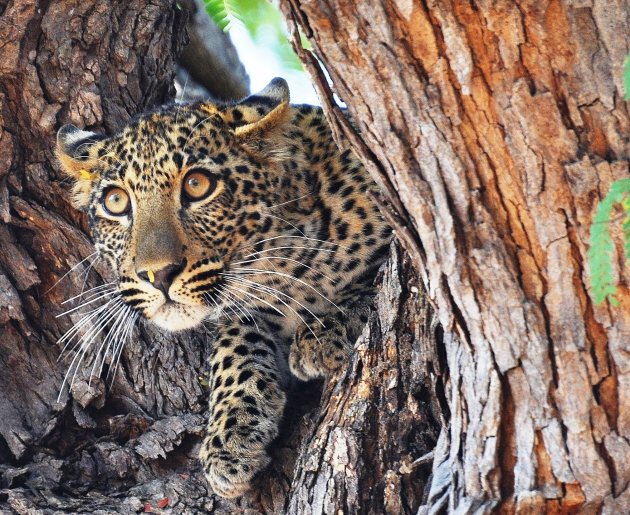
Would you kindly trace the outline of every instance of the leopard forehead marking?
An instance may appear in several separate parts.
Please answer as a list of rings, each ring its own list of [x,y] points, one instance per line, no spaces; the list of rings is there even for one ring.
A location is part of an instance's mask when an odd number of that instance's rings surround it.
[[[106,169],[102,178],[120,179],[133,190],[150,196],[163,192],[166,188],[171,187],[184,168],[203,160],[207,155],[217,153],[225,144],[225,140],[219,136],[222,129],[218,120],[202,116],[197,111],[185,107],[173,112],[166,112],[141,119],[135,124],[124,129],[120,135],[114,137],[99,150],[98,157],[114,171],[108,174]]]

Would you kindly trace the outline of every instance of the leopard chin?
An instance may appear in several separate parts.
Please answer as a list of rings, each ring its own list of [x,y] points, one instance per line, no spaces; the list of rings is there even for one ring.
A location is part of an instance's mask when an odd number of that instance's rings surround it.
[[[197,306],[187,305],[172,301],[164,303],[151,314],[147,314],[146,318],[159,327],[171,332],[177,332],[189,329],[193,329],[201,325],[204,320],[211,318],[213,314],[211,308],[204,306]]]

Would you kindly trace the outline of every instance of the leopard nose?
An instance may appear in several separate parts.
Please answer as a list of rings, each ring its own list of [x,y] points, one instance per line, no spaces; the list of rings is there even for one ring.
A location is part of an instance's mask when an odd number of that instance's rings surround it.
[[[151,283],[156,288],[163,292],[167,298],[169,297],[168,292],[171,285],[175,279],[182,271],[185,267],[186,261],[184,260],[178,264],[170,264],[163,268],[157,271],[147,270],[141,270],[137,272],[138,276],[142,279]]]

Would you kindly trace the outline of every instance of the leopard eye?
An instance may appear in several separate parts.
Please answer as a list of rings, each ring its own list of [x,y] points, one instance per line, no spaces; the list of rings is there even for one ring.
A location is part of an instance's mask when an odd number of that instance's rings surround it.
[[[207,172],[199,170],[192,170],[185,175],[183,183],[182,192],[185,199],[189,201],[199,201],[209,196],[214,190],[216,186],[216,180]]]
[[[104,210],[109,214],[115,216],[121,216],[127,214],[130,208],[130,201],[129,196],[126,191],[118,187],[111,187],[105,191],[102,202]]]

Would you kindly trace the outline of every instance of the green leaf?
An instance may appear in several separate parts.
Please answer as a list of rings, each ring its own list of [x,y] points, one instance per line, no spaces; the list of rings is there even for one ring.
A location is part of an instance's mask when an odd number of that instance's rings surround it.
[[[240,10],[239,2],[236,0],[206,0],[205,4],[207,13],[220,29],[227,32],[232,27],[234,23],[238,23],[242,22],[242,14]]]
[[[591,227],[589,246],[587,257],[589,264],[591,279],[591,289],[595,303],[599,305],[606,299],[614,306],[618,306],[619,302],[615,297],[617,289],[614,279],[613,257],[614,247],[609,228],[613,212],[616,206],[621,206],[625,214],[622,226],[624,237],[624,251],[626,259],[630,260],[630,178],[619,180],[613,183],[608,193],[598,205]]]
[[[283,18],[277,8],[271,3],[266,0],[206,0],[206,10],[214,22],[224,31],[229,31],[236,23],[245,27],[253,41],[260,46],[270,48],[278,58],[283,67],[292,70],[302,71],[302,65],[293,50],[288,40]]]
[[[623,78],[625,93],[625,97],[623,98],[627,101],[630,100],[630,53],[625,59],[624,63]]]
[[[626,260],[630,262],[630,194],[622,203],[626,216],[622,224],[622,228],[624,236],[624,251]]]

